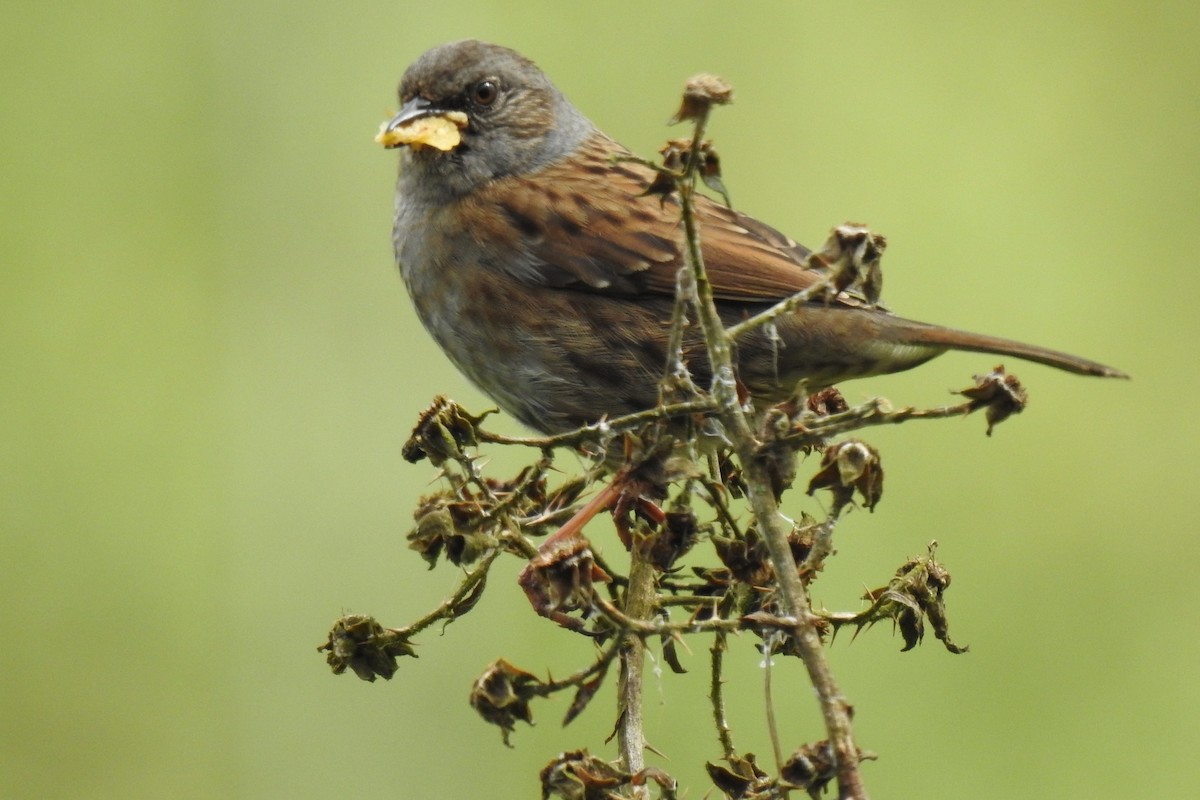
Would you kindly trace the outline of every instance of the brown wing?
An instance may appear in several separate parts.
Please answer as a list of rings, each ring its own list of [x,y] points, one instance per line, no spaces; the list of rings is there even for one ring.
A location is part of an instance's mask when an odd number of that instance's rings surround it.
[[[489,241],[509,258],[496,258],[496,262],[519,278],[553,286],[633,297],[645,294],[674,295],[677,271],[682,262],[682,229],[677,202],[643,195],[653,176],[650,169],[632,162],[612,163],[610,155],[627,152],[602,135],[594,136],[571,161],[550,166],[530,177],[509,177],[496,181],[464,203],[463,212],[473,219],[481,242]],[[819,282],[821,276],[803,265],[809,251],[767,225],[703,197],[696,206],[707,273],[717,300],[773,303]],[[524,254],[514,262],[513,252]],[[852,297],[845,304],[858,305]]]

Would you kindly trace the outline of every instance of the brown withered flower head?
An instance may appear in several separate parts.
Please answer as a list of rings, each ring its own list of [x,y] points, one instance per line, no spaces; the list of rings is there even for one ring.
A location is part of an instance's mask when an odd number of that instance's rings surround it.
[[[811,798],[817,798],[823,794],[827,785],[836,778],[837,762],[828,739],[800,746],[780,767],[780,778],[791,786],[805,789]],[[876,759],[875,754],[858,749],[858,762]]]
[[[672,569],[676,561],[690,551],[698,537],[698,525],[695,513],[689,507],[664,513],[662,524],[653,530],[642,546],[645,558],[660,572],[666,572]]]
[[[518,720],[532,725],[533,719],[529,703],[532,698],[538,695],[537,689],[542,683],[537,677],[515,667],[503,659],[499,659],[490,665],[474,683],[469,696],[470,704],[484,720],[501,728],[502,738],[506,745],[511,746],[509,738]]]
[[[475,416],[468,414],[461,406],[440,394],[420,416],[414,430],[402,448],[402,456],[412,464],[427,457],[436,467],[448,460],[457,460],[464,457],[464,448],[477,444],[476,427],[490,412]]]
[[[580,533],[565,538],[548,540],[520,573],[518,582],[536,612],[566,628],[581,633],[587,633],[584,620],[569,616],[570,612],[583,610],[585,619],[593,610],[594,586],[595,582],[608,582],[612,578],[596,564],[588,542]]]
[[[811,496],[817,489],[826,488],[832,492],[836,511],[853,501],[855,490],[860,494],[864,507],[872,511],[881,497],[883,486],[883,472],[879,453],[874,447],[859,440],[849,439],[826,448],[819,470],[810,481],[807,492]]]
[[[566,800],[619,800],[624,796],[617,790],[631,782],[631,776],[603,760],[589,754],[587,750],[563,752],[543,768],[540,773],[542,788],[542,800],[546,800],[554,795]]]
[[[409,548],[419,552],[432,570],[443,553],[450,562],[458,566],[470,565],[496,544],[495,529],[498,521],[486,513],[486,505],[470,499],[460,499],[447,491],[422,498],[414,514],[416,525],[408,535]]]
[[[734,756],[728,759],[728,766],[706,762],[706,768],[710,778],[720,791],[733,800],[763,800],[780,797],[780,791],[776,780],[757,765],[755,756],[750,752],[742,756]]]
[[[903,652],[912,649],[923,640],[926,619],[934,631],[935,636],[952,653],[959,654],[967,652],[968,646],[955,644],[949,637],[944,593],[951,581],[950,573],[935,557],[937,542],[930,542],[927,555],[909,558],[898,570],[887,586],[868,591],[864,596],[872,605],[861,613],[842,618],[831,618],[831,622],[839,626],[850,623],[860,629],[887,619],[892,620],[905,642]]]
[[[1021,412],[1027,404],[1028,398],[1026,391],[1015,374],[1007,374],[1003,365],[997,365],[990,373],[975,376],[976,384],[957,393],[969,399],[969,413],[986,407],[987,435],[991,436],[994,427],[1012,415]]]
[[[862,223],[847,222],[834,228],[822,248],[808,256],[807,265],[810,269],[827,274],[832,284],[831,298],[846,290],[858,290],[869,304],[874,305],[878,303],[882,290],[881,258],[887,244],[885,237],[872,232]]]
[[[396,630],[385,628],[370,616],[358,615],[348,615],[336,621],[325,643],[318,647],[318,651],[327,652],[327,662],[335,674],[341,674],[349,667],[360,679],[373,682],[378,675],[390,681],[397,669],[397,658],[401,656],[416,657],[416,653],[406,637]]]
[[[733,88],[725,79],[715,75],[702,73],[690,78],[685,87],[681,106],[669,123],[673,125],[681,122],[698,120],[706,117],[714,105],[727,105],[733,102]]]
[[[839,390],[835,387],[826,387],[806,397],[806,407],[810,412],[819,417],[825,417],[849,411],[849,405]]]

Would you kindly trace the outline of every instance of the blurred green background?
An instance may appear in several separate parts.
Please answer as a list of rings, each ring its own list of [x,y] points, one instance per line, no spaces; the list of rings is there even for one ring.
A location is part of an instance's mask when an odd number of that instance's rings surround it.
[[[851,513],[839,531],[840,554],[817,586],[817,601],[842,609],[935,537],[951,573],[951,633],[972,652],[951,657],[934,642],[907,654],[886,628],[832,646],[832,661],[857,712],[859,741],[882,756],[865,771],[875,797],[1114,797],[1179,795],[1197,787],[1200,642],[1189,590],[1200,554],[1188,491],[1194,491],[1197,246],[1193,231],[1200,209],[1200,6],[1194,3],[937,3],[506,3],[8,3],[0,36],[3,125],[0,131],[0,381],[0,796],[15,798],[537,797],[536,770],[558,751],[583,746],[608,755],[609,694],[564,732],[565,699],[537,705],[538,727],[518,730],[512,751],[464,703],[471,679],[495,656],[560,675],[588,661],[591,645],[530,614],[506,563],[477,611],[439,637],[431,632],[390,684],[331,677],[315,647],[336,615],[353,610],[400,625],[437,603],[456,581],[451,568],[428,572],[402,539],[432,469],[404,464],[399,449],[417,413],[436,392],[486,408],[419,329],[391,260],[389,233],[396,156],[371,144],[405,66],[431,44],[472,35],[506,44],[533,56],[597,124],[646,155],[658,147],[684,79],[703,69],[729,78],[738,98],[712,125],[735,204],[815,245],[836,222],[861,219],[889,237],[886,300],[905,315],[1022,338],[1095,357],[1131,371],[1133,382],[1100,382],[1021,365],[1032,406],[987,440],[980,418],[870,432],[888,471],[887,493],[875,514]],[[667,757],[651,757],[704,797],[703,761],[719,754],[706,722],[705,642],[695,641],[690,676],[650,676],[649,738]],[[843,386],[852,402],[881,392],[898,404],[939,404],[993,360],[955,354],[911,374]],[[766,754],[757,653],[743,640],[730,655],[737,746]],[[819,718],[797,663],[782,663],[776,678],[786,742],[820,738]],[[816,508],[796,493],[789,513]]]

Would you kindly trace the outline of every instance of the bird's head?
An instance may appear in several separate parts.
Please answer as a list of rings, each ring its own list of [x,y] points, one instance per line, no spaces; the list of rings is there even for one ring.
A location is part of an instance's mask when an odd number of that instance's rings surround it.
[[[405,170],[416,172],[424,185],[432,181],[451,196],[459,196],[487,182],[510,175],[526,175],[573,152],[594,128],[565,98],[534,63],[510,49],[474,40],[464,40],[435,47],[418,58],[405,73],[399,86],[400,111],[382,126],[375,140],[388,148],[406,147]]]

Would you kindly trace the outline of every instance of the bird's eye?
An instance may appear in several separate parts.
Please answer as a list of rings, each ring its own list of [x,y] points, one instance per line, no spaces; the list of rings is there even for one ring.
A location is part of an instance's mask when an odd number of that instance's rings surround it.
[[[476,84],[472,91],[472,96],[475,103],[482,106],[489,106],[496,100],[499,93],[498,87],[495,81],[491,80],[483,80]]]

